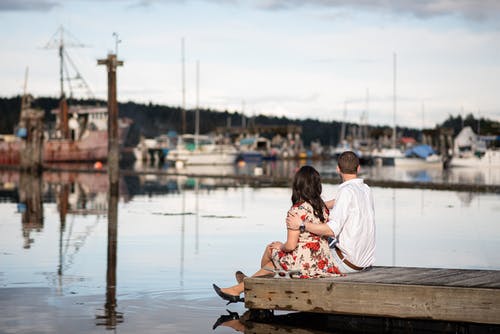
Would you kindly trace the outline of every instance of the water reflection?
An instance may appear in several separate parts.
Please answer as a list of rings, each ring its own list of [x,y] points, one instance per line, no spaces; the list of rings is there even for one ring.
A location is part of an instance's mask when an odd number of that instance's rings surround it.
[[[123,322],[123,313],[116,310],[117,306],[116,294],[117,286],[117,277],[116,273],[117,267],[117,252],[118,230],[118,210],[119,188],[119,182],[112,182],[110,177],[108,213],[108,227],[107,250],[106,288],[106,301],[104,307],[104,315],[96,315],[97,325],[100,326],[104,326],[108,329],[114,329],[118,324]]]
[[[321,174],[323,178],[337,178],[336,165],[336,160],[279,160],[277,161],[265,161],[258,163],[251,162],[233,165],[209,166],[201,166],[197,165],[177,167],[166,164],[159,168],[154,168],[138,163],[131,168],[135,171],[156,173],[160,171],[166,173],[188,175],[194,175],[220,177],[231,175],[259,175],[282,178],[292,178],[297,169],[306,164],[314,166]],[[414,182],[430,182],[454,184],[475,184],[500,185],[500,168],[455,168],[447,169],[428,167],[418,165],[416,166],[362,166],[361,171],[363,177],[376,180],[388,180]]]
[[[337,333],[452,333],[491,333],[500,329],[499,325],[490,325],[429,320],[419,320],[373,317],[350,315],[338,315],[300,312],[275,315],[271,311],[259,310],[247,311],[241,315],[226,309],[227,313],[221,315],[215,322],[213,326],[214,331],[223,327],[230,328],[234,331],[251,334],[262,333],[316,334]]]
[[[18,210],[21,214],[22,228],[22,233],[24,241],[23,249],[29,249],[34,240],[30,235],[33,230],[38,232],[43,229],[43,212],[42,189],[42,181],[39,176],[31,173],[24,172],[20,174],[19,181],[19,189],[18,193],[19,195]]]
[[[153,324],[177,333],[181,325],[191,329],[183,332],[208,332],[223,312],[231,320],[247,319],[241,309],[226,311],[206,281],[221,281],[235,270],[253,271],[263,241],[283,239],[283,214],[288,206],[290,195],[288,188],[249,187],[246,178],[159,174],[124,174],[114,186],[106,173],[43,172],[42,179],[14,172],[0,171],[0,211],[5,217],[0,224],[2,244],[0,279],[2,297],[9,294],[6,290],[21,286],[20,292],[11,295],[22,296],[26,288],[41,287],[50,291],[40,297],[43,307],[31,311],[36,315],[47,309],[55,316],[44,322],[67,324],[76,318],[98,330],[107,329],[142,330]],[[377,210],[377,265],[417,266],[498,269],[499,231],[494,222],[498,216],[498,196],[493,194],[403,189],[374,188]],[[248,333],[271,332],[300,332],[304,324],[280,323],[280,316],[271,322],[247,320],[244,331]],[[284,166],[276,162],[262,167],[264,174],[292,173],[295,163]],[[19,297],[7,306],[0,297],[0,311],[25,309],[27,301]],[[0,320],[0,327],[16,328],[11,315]],[[335,194],[337,185],[327,184],[324,188],[325,197]],[[332,165],[323,166],[325,173],[334,173]],[[223,320],[215,330],[225,331]],[[77,333],[89,332],[88,327],[82,327]],[[422,231],[430,231],[422,242]],[[23,211],[15,213],[17,203]],[[232,254],[220,260],[230,249]],[[365,321],[358,326],[370,326]],[[306,329],[312,333],[317,329]]]

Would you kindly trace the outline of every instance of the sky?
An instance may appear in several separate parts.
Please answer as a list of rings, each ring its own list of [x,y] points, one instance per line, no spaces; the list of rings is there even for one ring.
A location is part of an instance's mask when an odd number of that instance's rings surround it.
[[[349,1],[333,0],[163,0],[0,0],[0,96],[7,97],[22,94],[26,82],[27,91],[35,96],[59,96],[59,63],[57,50],[58,30],[63,26],[66,51],[96,98],[106,99],[107,76],[105,66],[97,66],[97,60],[116,52],[125,65],[118,69],[118,100],[186,107],[190,109],[197,107],[242,112],[249,117],[256,115],[283,116],[295,119],[311,118],[326,121],[344,121],[388,126],[433,127],[451,116],[473,114],[500,122],[500,1],[444,0],[353,0]],[[83,89],[74,88],[75,97],[88,97]]]

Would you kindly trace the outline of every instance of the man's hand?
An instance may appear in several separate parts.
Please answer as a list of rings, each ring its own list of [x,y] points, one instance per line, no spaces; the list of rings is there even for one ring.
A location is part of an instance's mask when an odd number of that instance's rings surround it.
[[[292,213],[288,215],[287,216],[286,221],[287,227],[288,229],[295,230],[299,230],[302,220],[296,213]]]
[[[333,200],[325,201],[325,203],[326,207],[330,210],[333,209],[333,208],[335,204],[335,199],[331,199]]]

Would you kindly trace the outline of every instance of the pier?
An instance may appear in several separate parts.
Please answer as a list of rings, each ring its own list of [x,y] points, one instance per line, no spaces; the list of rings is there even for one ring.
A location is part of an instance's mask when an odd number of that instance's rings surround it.
[[[392,267],[374,267],[369,270],[340,277],[315,279],[253,278],[245,278],[245,306],[252,310],[262,309],[334,314],[350,314],[354,315],[463,322],[490,324],[500,324],[500,271],[490,270],[471,270]]]

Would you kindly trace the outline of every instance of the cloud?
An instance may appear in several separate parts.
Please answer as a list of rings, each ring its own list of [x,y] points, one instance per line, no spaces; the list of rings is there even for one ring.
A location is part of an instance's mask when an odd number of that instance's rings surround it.
[[[58,1],[38,0],[0,0],[0,11],[39,11],[44,12],[49,11],[54,8],[61,5]]]
[[[300,7],[317,7],[339,9],[358,9],[382,12],[391,12],[412,15],[419,18],[430,18],[444,16],[458,16],[475,21],[481,21],[487,19],[495,19],[500,17],[500,2],[493,0],[484,0],[480,2],[473,0],[422,0],[418,1],[412,0],[352,0],[348,1],[342,0],[310,0],[306,1],[298,0],[261,0],[256,2],[256,7],[267,10],[281,10],[292,9]]]

